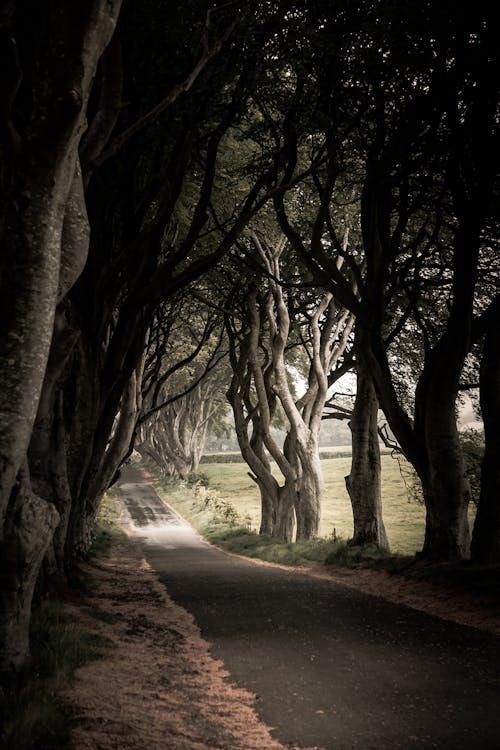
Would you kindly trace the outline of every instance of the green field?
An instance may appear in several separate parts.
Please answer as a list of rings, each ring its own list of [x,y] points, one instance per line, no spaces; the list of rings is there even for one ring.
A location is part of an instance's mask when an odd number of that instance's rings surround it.
[[[415,501],[409,502],[404,482],[401,476],[398,462],[389,455],[382,455],[382,485],[384,520],[391,545],[391,551],[403,554],[412,554],[421,549],[424,535],[424,507]],[[325,487],[321,528],[321,535],[327,537],[332,535],[334,528],[336,536],[348,539],[352,534],[352,512],[344,480],[350,469],[350,458],[323,458],[322,463]],[[222,496],[232,501],[242,515],[250,515],[254,529],[258,531],[260,516],[260,498],[258,488],[248,475],[248,466],[243,463],[208,463],[200,466],[200,472],[207,476],[211,487],[218,490]]]

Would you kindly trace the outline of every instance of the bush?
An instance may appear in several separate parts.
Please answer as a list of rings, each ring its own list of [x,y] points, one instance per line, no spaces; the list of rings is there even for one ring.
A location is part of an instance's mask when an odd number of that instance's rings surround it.
[[[214,520],[219,521],[232,527],[239,525],[244,525],[244,521],[231,501],[223,498],[220,493],[202,484],[196,484],[193,489],[193,496],[195,503],[205,509],[210,510],[214,516]]]

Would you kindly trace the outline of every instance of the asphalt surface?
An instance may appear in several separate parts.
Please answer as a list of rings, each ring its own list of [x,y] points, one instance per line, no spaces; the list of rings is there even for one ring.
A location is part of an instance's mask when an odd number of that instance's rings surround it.
[[[437,748],[441,750],[500,750],[500,638],[480,631],[445,621],[326,580],[229,556],[204,543],[182,519],[162,502],[151,486],[143,483],[139,471],[127,467],[119,485],[123,503],[129,515],[132,530],[143,545],[144,554],[174,600],[193,614],[204,638],[212,644],[212,655],[223,660],[234,682],[258,695],[257,711],[279,741],[305,747],[316,746],[330,750],[397,750]]]

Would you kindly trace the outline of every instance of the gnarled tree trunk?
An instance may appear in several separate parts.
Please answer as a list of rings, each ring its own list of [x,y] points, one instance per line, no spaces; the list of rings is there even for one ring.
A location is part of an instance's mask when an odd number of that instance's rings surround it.
[[[390,549],[382,516],[381,481],[381,465],[377,423],[378,411],[378,402],[373,381],[363,365],[362,353],[358,356],[356,397],[351,419],[349,423],[352,435],[352,458],[350,474],[345,478],[347,490],[351,501],[354,525],[352,543],[357,544],[374,543],[384,549]]]
[[[28,640],[29,615],[33,590],[43,557],[50,544],[59,516],[52,502],[35,494],[31,485],[26,459],[45,378],[58,300],[79,272],[70,252],[62,249],[65,223],[78,228],[78,235],[71,249],[79,254],[87,236],[86,222],[73,222],[73,213],[81,204],[81,176],[78,170],[78,146],[86,124],[86,110],[98,61],[113,32],[120,6],[120,0],[95,0],[84,7],[61,3],[46,10],[39,35],[41,41],[36,54],[36,66],[32,66],[32,50],[23,58],[32,42],[34,16],[22,8],[12,9],[10,35],[16,65],[12,69],[7,117],[14,115],[4,132],[10,134],[3,146],[9,153],[11,171],[2,173],[5,201],[2,207],[2,233],[0,347],[4,355],[0,361],[0,536],[2,544],[0,582],[4,606],[0,607],[0,672],[21,668],[29,659]],[[23,116],[16,118],[16,97],[22,76],[31,86],[31,111],[25,111],[26,99],[22,102]],[[40,424],[45,423],[45,405],[41,405]],[[47,387],[46,403],[56,403]],[[15,132],[21,120],[22,130]]]
[[[296,540],[312,539],[318,536],[321,517],[323,490],[323,478],[317,435],[311,434],[304,444],[298,444],[297,449],[300,467],[298,471],[297,489],[295,501],[296,527]]]
[[[500,457],[498,449],[500,429],[500,297],[492,305],[485,338],[480,374],[480,398],[485,436],[485,453],[483,459],[481,475],[481,490],[473,532],[471,547],[471,560],[480,563],[500,563]]]

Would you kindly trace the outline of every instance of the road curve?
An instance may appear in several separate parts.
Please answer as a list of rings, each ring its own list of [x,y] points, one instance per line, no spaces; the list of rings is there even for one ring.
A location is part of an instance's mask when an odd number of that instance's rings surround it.
[[[279,741],[305,747],[316,746],[329,750],[431,750],[500,750],[500,638],[480,631],[445,621],[329,581],[228,555],[207,544],[160,498],[137,470],[127,466],[118,487],[134,535],[141,541],[145,556],[175,601],[194,615],[203,637],[212,644],[212,655],[223,660],[234,682],[258,695],[257,711]]]

